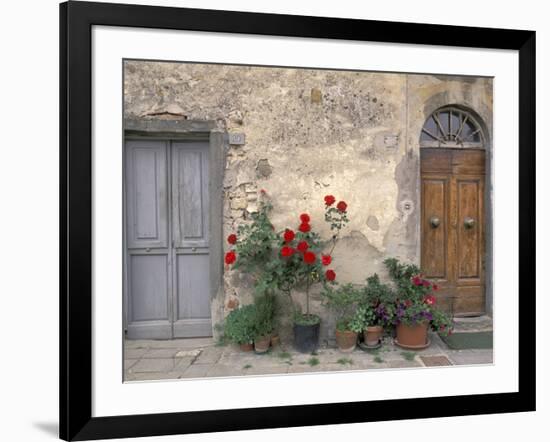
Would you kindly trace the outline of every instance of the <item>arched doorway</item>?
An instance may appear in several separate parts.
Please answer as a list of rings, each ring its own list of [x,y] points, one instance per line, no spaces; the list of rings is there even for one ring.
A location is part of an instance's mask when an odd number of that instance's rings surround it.
[[[470,112],[461,108],[448,106],[436,110],[425,122],[420,137],[421,169],[421,266],[427,277],[437,281],[441,288],[438,294],[441,303],[457,316],[481,315],[485,312],[485,198],[486,142],[480,121]]]

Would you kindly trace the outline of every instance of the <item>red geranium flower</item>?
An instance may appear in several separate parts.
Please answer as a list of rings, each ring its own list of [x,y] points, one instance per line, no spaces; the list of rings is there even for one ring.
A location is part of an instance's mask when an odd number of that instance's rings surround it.
[[[237,238],[236,234],[230,234],[227,238],[228,243],[233,245],[237,242]]]
[[[334,281],[336,277],[336,275],[334,271],[330,269],[325,272],[325,276],[328,281]]]
[[[423,280],[422,283],[423,286],[426,287],[430,287],[431,284],[430,283],[428,280]]]
[[[309,223],[310,219],[310,216],[308,214],[304,213],[300,215],[300,219],[302,223]]]
[[[422,280],[419,275],[417,275],[412,278],[412,283],[417,286],[423,285],[422,284]]]
[[[306,252],[309,247],[308,243],[305,241],[300,241],[297,246],[297,250],[298,250],[303,253]]]
[[[315,263],[316,257],[315,253],[314,253],[310,251],[306,251],[303,256],[303,259],[306,264],[311,264]]]
[[[424,298],[423,302],[428,305],[434,305],[436,302],[436,300],[434,296],[430,295],[426,295]]]
[[[332,259],[330,255],[322,255],[322,263],[324,266],[328,266],[331,263]]]
[[[226,253],[225,258],[225,262],[228,266],[229,265],[233,264],[236,260],[236,255],[234,251],[230,251]]]
[[[284,239],[287,243],[292,241],[295,237],[295,233],[291,230],[287,229],[284,234]]]
[[[299,226],[299,230],[304,233],[310,232],[311,228],[310,224],[306,223],[303,223]]]
[[[328,195],[324,197],[325,204],[328,206],[331,206],[336,200],[334,196],[332,195]]]
[[[433,284],[432,289],[435,291],[439,290],[439,286],[437,284]]]
[[[337,209],[341,212],[345,212],[347,209],[347,204],[343,201],[339,201],[337,205]]]
[[[281,255],[284,257],[289,257],[293,255],[295,250],[291,247],[287,246],[283,246],[281,249]]]

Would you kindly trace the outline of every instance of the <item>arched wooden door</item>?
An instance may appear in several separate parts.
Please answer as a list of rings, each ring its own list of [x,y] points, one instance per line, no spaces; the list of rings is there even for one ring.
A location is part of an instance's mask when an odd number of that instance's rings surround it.
[[[424,132],[421,141],[421,213],[421,265],[426,277],[437,281],[441,288],[437,294],[439,301],[457,316],[477,315],[485,313],[485,156],[485,151],[482,147],[482,140],[478,129],[463,114],[447,109],[434,114],[425,126],[429,126],[429,137]],[[465,127],[471,135],[463,135],[460,129]]]

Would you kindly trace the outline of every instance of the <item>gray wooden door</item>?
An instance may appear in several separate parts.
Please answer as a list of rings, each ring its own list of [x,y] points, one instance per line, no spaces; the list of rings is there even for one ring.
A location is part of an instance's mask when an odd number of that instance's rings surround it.
[[[126,311],[127,337],[131,339],[166,339],[181,337],[211,336],[209,267],[208,172],[208,144],[204,142],[180,142],[152,140],[127,140],[126,145],[126,254],[125,267]]]

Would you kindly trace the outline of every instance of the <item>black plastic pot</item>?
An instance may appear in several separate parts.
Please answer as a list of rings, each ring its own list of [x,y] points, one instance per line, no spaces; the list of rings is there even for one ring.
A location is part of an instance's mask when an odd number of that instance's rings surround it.
[[[294,346],[299,352],[304,353],[310,353],[316,351],[318,347],[319,339],[320,321],[315,324],[310,325],[294,324]]]

